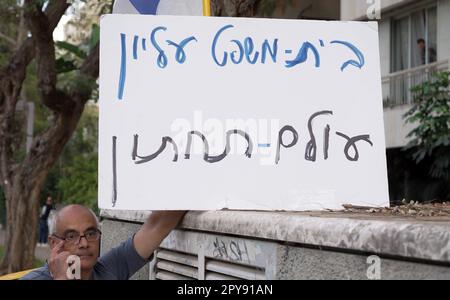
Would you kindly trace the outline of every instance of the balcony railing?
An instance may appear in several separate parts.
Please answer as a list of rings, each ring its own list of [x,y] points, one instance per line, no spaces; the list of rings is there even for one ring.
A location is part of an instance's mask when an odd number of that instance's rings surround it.
[[[414,99],[410,89],[429,80],[434,73],[445,71],[449,70],[449,60],[445,60],[398,72],[392,73],[382,78],[383,97],[384,107],[390,107],[408,104],[412,104]]]

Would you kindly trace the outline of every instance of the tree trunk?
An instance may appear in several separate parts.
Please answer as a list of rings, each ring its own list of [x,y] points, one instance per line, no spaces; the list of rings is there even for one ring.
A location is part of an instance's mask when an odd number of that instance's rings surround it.
[[[12,187],[13,197],[6,197],[7,216],[8,221],[6,229],[6,249],[4,258],[0,269],[0,273],[10,273],[31,268],[34,260],[34,254],[36,242],[36,229],[38,216],[37,215],[39,200],[39,187],[34,187],[28,182],[23,182],[22,185]]]
[[[50,170],[57,161],[66,144],[75,130],[84,108],[85,101],[80,100],[80,104],[75,106],[71,112],[59,115],[49,130],[40,137],[34,141],[30,154],[16,171],[11,183],[9,183],[5,195],[6,199],[7,219],[6,249],[4,258],[0,266],[0,273],[8,273],[15,272],[31,268],[34,260],[34,253],[35,249],[38,225],[39,196],[48,174]]]
[[[0,184],[3,188],[5,194],[7,210],[6,254],[0,265],[0,274],[20,271],[31,268],[34,260],[34,254],[38,221],[39,201],[39,195],[47,175],[75,130],[86,103],[90,96],[90,92],[81,89],[68,94],[56,88],[57,79],[54,44],[52,36],[53,31],[69,5],[66,1],[54,0],[49,0],[44,13],[35,0],[24,0],[24,18],[31,33],[31,37],[27,37],[12,55],[9,63],[4,69],[0,70]],[[26,69],[34,57],[37,65],[38,84],[42,103],[53,112],[53,118],[46,131],[34,140],[30,150],[22,161],[17,161],[15,154],[19,146],[13,143],[13,128],[16,106],[26,74]],[[98,79],[99,50],[98,44],[86,59],[80,69],[80,73],[93,80]]]

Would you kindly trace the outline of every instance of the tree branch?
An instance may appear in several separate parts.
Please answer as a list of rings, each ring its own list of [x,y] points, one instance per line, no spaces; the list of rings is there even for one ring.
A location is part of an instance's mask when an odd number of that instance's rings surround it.
[[[99,50],[100,44],[97,44],[95,48],[91,50],[91,52],[84,62],[80,69],[80,71],[84,74],[88,75],[93,78],[97,79],[99,75]]]
[[[97,44],[95,48],[91,50],[91,52],[85,60],[79,70],[80,74],[85,78],[88,78],[94,82],[96,81],[99,75],[99,44]],[[77,103],[77,105],[85,105],[90,98],[92,94],[92,89],[78,88],[69,95],[72,97],[73,101]]]
[[[24,80],[26,68],[35,56],[35,50],[32,37],[28,37],[19,45],[17,49],[12,56],[9,63],[6,67],[4,73],[10,77],[14,77],[14,80],[21,83]],[[67,9],[69,5],[64,1],[53,0],[49,2],[49,3],[45,11],[46,16],[47,15],[49,26],[49,30],[53,32],[62,17]],[[26,5],[23,10],[27,9]],[[34,2],[33,0],[28,2]]]
[[[36,49],[34,41],[34,37],[27,37],[24,41],[17,45],[17,50],[12,54],[8,64],[0,71],[0,169],[2,185],[7,181],[11,184],[12,178],[12,174],[15,170],[12,155],[12,136],[11,136],[15,110],[26,74],[27,67],[36,55]],[[47,19],[46,26],[47,35],[52,36],[53,31],[68,7],[67,1],[54,0],[50,0],[45,11],[45,15]],[[40,8],[36,5],[36,1],[28,1],[24,8],[24,15],[28,8],[30,13]],[[7,185],[4,190],[7,190]]]
[[[27,178],[40,178],[50,168],[54,161],[56,156],[58,158],[67,142],[70,138],[78,123],[84,109],[85,103],[89,100],[90,94],[84,93],[78,89],[69,99],[73,105],[71,105],[70,110],[66,108],[56,115],[54,122],[46,131],[36,138],[29,153],[26,157],[21,167],[21,174]],[[97,45],[86,59],[80,69],[81,73],[94,79],[98,78],[99,68],[99,46]],[[70,97],[65,94],[62,94],[61,97]]]
[[[68,106],[71,106],[71,99],[56,89],[57,76],[55,58],[55,48],[53,38],[53,31],[50,25],[50,21],[47,15],[41,11],[35,0],[25,0],[25,17],[34,42],[36,55],[38,84],[42,100],[47,107],[56,112],[60,112]],[[67,6],[66,1],[58,1],[65,7]]]
[[[56,82],[55,59],[55,49],[52,35],[52,31],[50,31],[50,26],[48,17],[41,11],[37,5],[32,5],[36,2],[33,0],[26,0],[25,3],[26,7],[25,14],[26,20],[34,42],[38,67],[38,77],[40,89],[44,96],[49,94],[55,88]]]
[[[0,38],[4,39],[7,42],[12,46],[15,47],[16,45],[16,41],[12,38],[5,34],[1,32],[0,33]]]

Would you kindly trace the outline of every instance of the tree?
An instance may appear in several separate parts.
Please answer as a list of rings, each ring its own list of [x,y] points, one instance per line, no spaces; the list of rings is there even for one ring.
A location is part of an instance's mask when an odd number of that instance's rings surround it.
[[[414,102],[413,107],[406,113],[404,117],[407,123],[418,124],[409,134],[408,137],[412,138],[407,148],[412,151],[412,157],[417,164],[427,159],[430,161],[429,174],[432,178],[450,180],[450,92],[449,79],[450,73],[446,72],[442,72],[433,75],[430,80],[413,88]]]
[[[98,125],[98,110],[95,103],[98,97],[98,87],[90,81],[83,82],[94,89],[89,102],[72,137],[67,144],[57,163],[52,169],[49,174],[41,196],[41,202],[45,202],[47,194],[52,195],[56,203],[63,204],[82,204],[98,212],[97,199],[97,181],[98,155],[97,151]],[[99,16],[110,11],[112,6],[112,0],[91,0],[84,3],[75,3],[69,10],[72,18],[65,24],[65,41],[56,43],[58,54],[57,65],[60,72],[58,85],[67,90],[79,88],[80,81],[73,78],[77,76],[77,70],[91,50],[99,41]]]
[[[73,12],[73,16],[67,23],[64,30],[66,37],[66,41],[76,45],[82,45],[86,46],[89,41],[93,35],[93,31],[95,31],[98,26],[98,16],[102,15],[111,11],[113,0],[89,0],[83,5],[77,9]]]
[[[279,8],[283,11],[287,6],[287,5],[291,4],[293,0],[211,0],[212,15],[217,16],[240,17],[268,16],[271,16],[276,9]]]
[[[0,184],[6,197],[7,223],[5,256],[0,266],[0,273],[20,271],[32,266],[36,241],[35,231],[38,219],[39,194],[49,171],[56,162],[64,147],[74,131],[86,104],[90,97],[91,90],[82,88],[67,92],[56,86],[58,82],[56,63],[55,45],[52,34],[64,13],[70,5],[67,1],[53,0],[44,1],[40,0],[25,0],[22,6],[15,1],[11,1],[9,6],[20,11],[20,23],[24,23],[30,34],[22,35],[23,39],[15,46],[6,64],[0,69]],[[37,81],[40,102],[52,112],[52,117],[46,129],[35,138],[31,150],[22,158],[18,159],[15,154],[18,149],[13,132],[17,106],[27,73],[27,68],[34,59],[37,67]],[[80,77],[89,78],[94,82],[98,75],[99,53],[98,46],[86,57],[78,71]],[[18,30],[18,36],[23,31]]]
[[[98,44],[88,54],[84,55],[74,49],[70,43],[57,45],[77,56],[77,61],[58,58],[52,33],[72,1],[52,0],[2,0],[1,7],[9,10],[8,16],[12,18],[10,24],[20,25],[0,28],[0,39],[7,43],[0,43],[0,52],[8,52],[0,57],[0,132],[0,185],[5,194],[7,215],[6,249],[4,258],[0,265],[0,273],[20,271],[32,267],[36,240],[35,230],[38,219],[39,195],[49,172],[56,162],[75,130],[93,90],[92,82],[98,77],[99,51]],[[37,85],[41,105],[47,109],[51,117],[45,127],[35,138],[31,150],[23,155],[16,155],[22,148],[14,131],[17,114],[16,106],[20,98],[24,96],[24,87],[27,77],[27,68],[35,68],[36,80],[31,82]],[[212,0],[213,15],[224,16],[254,16],[263,2],[272,2],[276,0]],[[76,86],[61,84],[59,73],[70,72]],[[76,35],[72,42],[83,38]]]
[[[91,208],[95,211],[98,211],[97,200],[98,149],[98,109],[96,105],[92,104],[87,106],[77,129],[71,139],[66,146],[64,151],[60,158],[61,161],[58,167],[53,170],[58,174],[56,184],[54,188],[58,190],[62,204],[81,204]]]
[[[251,17],[256,14],[258,5],[261,1],[257,0],[212,0],[211,3],[212,15],[216,16],[243,17]]]

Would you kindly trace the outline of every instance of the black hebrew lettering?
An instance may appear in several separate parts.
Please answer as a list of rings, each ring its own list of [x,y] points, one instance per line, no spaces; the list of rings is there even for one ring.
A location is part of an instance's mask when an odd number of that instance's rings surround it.
[[[113,136],[112,141],[113,142],[112,149],[112,166],[113,172],[113,191],[112,202],[112,206],[115,207],[117,200],[117,137],[115,136]]]
[[[358,141],[364,141],[368,143],[373,147],[373,143],[370,139],[370,135],[361,135],[350,138],[350,137],[342,133],[338,132],[336,132],[337,135],[342,137],[347,140],[346,147],[345,145],[344,152],[346,156],[349,161],[358,161],[359,159],[359,152],[357,147],[356,144]],[[350,155],[349,150],[352,147],[355,153],[353,157]]]
[[[132,160],[137,164],[141,164],[149,162],[153,160],[159,156],[165,149],[167,145],[167,143],[171,143],[173,147],[174,155],[173,163],[174,161],[175,163],[178,159],[178,148],[176,144],[171,137],[163,137],[161,146],[154,154],[147,156],[140,156],[137,154],[138,150],[138,143],[139,137],[138,135],[134,135],[134,142],[132,154]],[[136,160],[137,158],[141,159],[137,161]]]
[[[334,113],[331,111],[321,111],[316,113],[311,116],[308,122],[308,129],[310,136],[310,140],[307,144],[305,152],[305,159],[309,161],[315,162],[316,160],[317,147],[315,135],[314,134],[312,125],[315,118],[322,115],[331,115]],[[324,137],[325,140],[324,145],[324,158],[327,159],[328,157],[329,133],[329,129],[328,130],[328,136],[327,133],[327,128],[325,128]],[[327,125],[328,127],[329,128],[329,125]]]
[[[208,163],[217,163],[225,159],[231,153],[231,138],[235,135],[245,139],[247,143],[247,148],[244,155],[248,158],[252,158],[254,145],[250,135],[243,130],[233,129],[226,132],[226,145],[224,151],[218,155],[210,155],[210,147],[207,139],[204,134],[198,131],[191,131],[187,133],[187,141],[186,150],[184,156],[187,161],[191,158],[193,136],[201,137],[203,144],[203,160]],[[136,164],[143,164],[152,161],[165,151],[167,144],[171,143],[174,154],[173,162],[177,162],[179,155],[178,147],[176,143],[172,138],[167,136],[162,138],[162,142],[160,148],[153,154],[146,156],[142,156],[138,155],[139,141],[139,135],[135,134],[133,142],[132,159]],[[281,148],[289,149],[297,145],[299,141],[299,135],[297,130],[291,125],[285,125],[278,133],[278,140],[276,148],[272,148],[275,153],[275,165],[279,164],[281,157]],[[313,128],[314,120],[320,116],[333,115],[333,111],[329,110],[324,110],[312,114],[308,121],[307,129],[310,137],[305,148],[305,160],[315,162],[317,158],[317,139],[314,133]],[[358,141],[365,141],[373,147],[374,143],[370,140],[370,135],[359,135],[354,137],[350,137],[345,134],[337,131],[336,135],[342,137],[347,141],[344,148],[344,153],[347,160],[355,162],[359,160],[360,154],[357,145]],[[113,179],[114,183],[113,190],[113,204],[117,199],[117,182],[116,149],[117,137],[113,137]],[[324,160],[328,160],[329,156],[331,126],[328,124],[324,127],[323,134],[323,150]],[[288,132],[292,133],[292,140],[286,141]],[[266,145],[270,146],[272,144],[258,144],[258,148]],[[350,154],[353,149],[354,155]]]
[[[282,145],[285,148],[290,148],[296,145],[298,141],[298,133],[292,126],[288,125],[286,126],[284,126],[279,132],[278,143],[276,156],[275,163],[278,164],[280,159],[280,149]],[[293,139],[291,143],[289,144],[285,144],[283,140],[283,136],[286,131],[287,133],[287,131],[291,132],[293,135]]]
[[[246,157],[251,158],[252,153],[253,149],[253,144],[249,135],[245,131],[234,129],[236,130],[231,130],[227,132],[226,142],[226,146],[224,152],[217,156],[213,156],[209,155],[209,144],[205,136],[201,133],[197,131],[193,131],[188,134],[188,138],[187,147],[185,155],[185,159],[190,159],[191,154],[190,153],[192,145],[192,135],[199,136],[202,140],[204,144],[204,161],[211,163],[216,163],[221,161],[230,153],[231,149],[231,135],[239,135],[243,137],[246,141],[248,146],[245,153]]]
[[[324,150],[324,159],[327,160],[329,155],[328,156],[329,147],[329,143],[330,129],[331,131],[330,125],[327,125],[324,130],[324,146],[323,144]]]

